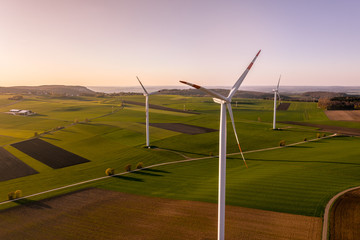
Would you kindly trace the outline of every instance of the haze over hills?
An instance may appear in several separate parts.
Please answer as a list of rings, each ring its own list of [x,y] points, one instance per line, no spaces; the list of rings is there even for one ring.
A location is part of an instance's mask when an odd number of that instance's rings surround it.
[[[320,91],[331,92],[340,92],[350,94],[360,94],[360,86],[284,86],[280,85],[280,92],[287,93],[299,93]],[[125,87],[115,86],[87,86],[87,88],[92,90],[96,92],[113,93],[120,92],[135,92],[142,93],[143,89],[139,86],[129,86]],[[271,93],[275,86],[241,86],[239,90],[248,91],[253,91],[260,92]],[[190,89],[190,87],[183,85],[177,86],[147,86],[147,91],[152,92],[157,91],[165,89]],[[231,89],[231,86],[205,86],[206,88],[215,89]]]
[[[0,87],[0,93],[5,94],[21,94],[25,95],[29,94],[38,95],[50,95],[73,96],[96,96],[94,95],[103,96],[107,94],[123,95],[132,94],[142,94],[142,90],[140,86],[138,87],[91,87],[77,86],[55,85],[44,85],[40,86],[26,86]],[[340,87],[332,86],[328,87],[318,86],[280,86],[280,95],[283,100],[290,100],[313,101],[323,97],[328,98],[339,97],[356,96],[360,96],[360,87]],[[155,94],[168,95],[199,96],[207,96],[205,93],[185,86],[159,86],[155,87],[148,87],[148,92],[158,92]],[[272,86],[254,86],[252,87],[244,87],[235,94],[235,97],[240,98],[273,99]],[[223,95],[227,95],[229,91],[229,87],[207,87]]]

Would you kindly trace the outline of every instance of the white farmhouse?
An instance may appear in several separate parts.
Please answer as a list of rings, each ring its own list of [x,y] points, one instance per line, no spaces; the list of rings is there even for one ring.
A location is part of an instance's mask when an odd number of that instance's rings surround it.
[[[21,115],[28,116],[33,115],[36,113],[31,111],[31,110],[12,109],[7,113],[14,115]]]

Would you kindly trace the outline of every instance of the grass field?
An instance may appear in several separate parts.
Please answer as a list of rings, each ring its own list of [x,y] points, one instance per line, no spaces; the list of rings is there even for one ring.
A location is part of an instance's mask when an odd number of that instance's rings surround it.
[[[184,159],[184,155],[188,157],[201,157],[218,154],[218,132],[195,135],[189,135],[157,128],[150,128],[150,142],[161,149],[143,149],[145,139],[145,126],[140,123],[145,121],[144,107],[129,104],[120,110],[121,101],[127,99],[139,102],[144,101],[144,96],[130,96],[119,98],[97,98],[67,99],[43,97],[29,97],[23,101],[13,104],[11,108],[29,109],[40,114],[36,116],[26,117],[0,114],[0,143],[12,154],[36,170],[40,174],[4,181],[0,187],[0,200],[5,202],[8,192],[20,189],[27,195],[86,180],[103,176],[106,168],[111,167],[122,173],[126,164],[130,164],[134,167],[138,162],[143,162],[145,166]],[[269,151],[245,154],[250,169],[245,168],[238,155],[228,158],[227,185],[227,204],[252,208],[320,217],[329,197],[342,190],[360,184],[359,171],[360,162],[359,137],[337,137],[311,143]],[[85,187],[93,186],[130,193],[177,199],[217,202],[217,158],[164,166],[151,170],[132,173],[121,178],[113,178],[38,197],[36,199],[43,198]],[[272,131],[272,101],[258,100],[238,99],[238,106],[233,106],[237,130],[243,150],[247,151],[278,146],[280,140],[285,140],[287,144],[315,138],[317,132],[314,128],[277,124],[284,130]],[[172,108],[183,109],[184,103],[187,109],[202,113],[198,115],[150,109],[150,121],[155,123],[178,122],[210,128],[218,129],[219,107],[209,98],[195,98],[175,96],[151,96],[150,102]],[[41,133],[50,131],[59,126],[66,126],[62,130],[50,132],[41,136],[41,139],[90,160],[90,162],[61,169],[54,170],[8,145],[32,137],[35,132]],[[293,102],[287,111],[278,112],[278,120],[318,122],[329,122],[322,110],[317,108],[316,103]],[[228,131],[228,153],[239,152],[229,124]],[[1,99],[0,112],[8,111],[10,106],[5,106],[9,100]],[[76,119],[83,121],[87,118],[92,121],[73,124]],[[0,208],[5,208],[17,204],[9,204]],[[111,114],[114,108],[118,110]]]

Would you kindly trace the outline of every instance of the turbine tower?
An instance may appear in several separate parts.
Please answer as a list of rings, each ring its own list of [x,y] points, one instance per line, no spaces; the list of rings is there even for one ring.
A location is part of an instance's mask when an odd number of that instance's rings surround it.
[[[220,119],[219,142],[219,169],[218,210],[218,233],[217,240],[224,240],[225,234],[225,197],[226,175],[226,137],[227,133],[226,126],[226,108],[227,106],[232,123],[233,129],[238,146],[244,162],[247,168],[246,162],[241,149],[236,131],[233,115],[231,104],[232,97],[236,92],[254,63],[260,53],[261,49],[259,51],[244,72],[235,83],[227,97],[219,94],[213,91],[194,84],[183,81],[180,82],[188,85],[205,92],[214,97],[214,102],[220,104]]]
[[[280,100],[280,96],[278,92],[279,88],[280,78],[281,80],[281,75],[280,75],[276,89],[273,89],[274,95],[274,106],[273,121],[273,130],[276,130],[276,119],[277,103],[277,95],[279,98],[279,102]]]
[[[143,85],[137,76],[136,77],[140,84],[143,89],[144,93],[142,94],[145,96],[146,100],[145,104],[146,120],[146,144],[147,148],[150,148],[149,137],[149,95],[151,95],[156,92],[150,93],[148,93]]]

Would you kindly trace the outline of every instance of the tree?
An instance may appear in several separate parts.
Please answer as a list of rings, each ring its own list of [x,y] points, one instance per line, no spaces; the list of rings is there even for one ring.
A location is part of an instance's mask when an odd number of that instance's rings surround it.
[[[110,176],[115,174],[115,169],[111,168],[107,168],[105,172],[107,176]]]

